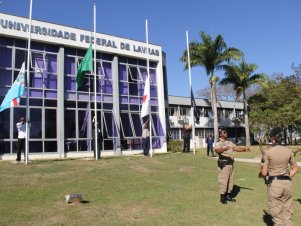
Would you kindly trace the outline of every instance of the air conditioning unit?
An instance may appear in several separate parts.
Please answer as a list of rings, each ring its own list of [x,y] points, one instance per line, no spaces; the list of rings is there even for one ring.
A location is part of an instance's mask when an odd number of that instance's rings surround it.
[[[183,120],[183,116],[178,116],[178,121]]]

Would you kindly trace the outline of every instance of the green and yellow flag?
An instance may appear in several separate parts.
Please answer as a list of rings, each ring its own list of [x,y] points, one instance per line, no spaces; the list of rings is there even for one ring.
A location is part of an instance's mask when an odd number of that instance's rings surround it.
[[[90,44],[89,48],[86,53],[83,59],[78,68],[76,76],[77,88],[77,90],[82,87],[84,82],[84,78],[85,72],[89,72],[93,71],[92,60],[92,44]]]

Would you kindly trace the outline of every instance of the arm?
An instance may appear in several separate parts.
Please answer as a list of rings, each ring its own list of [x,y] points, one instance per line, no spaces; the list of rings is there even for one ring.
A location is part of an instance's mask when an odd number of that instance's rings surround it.
[[[222,147],[223,146],[219,146],[215,148],[215,152],[218,154],[220,154],[228,150],[229,147],[228,146]]]
[[[265,156],[264,158],[264,162],[261,169],[261,173],[263,177],[266,177],[268,174],[268,160]]]
[[[249,152],[250,151],[249,147],[234,147],[233,150],[237,152]]]
[[[290,177],[293,177],[298,171],[298,166],[296,162],[295,163],[291,165]]]

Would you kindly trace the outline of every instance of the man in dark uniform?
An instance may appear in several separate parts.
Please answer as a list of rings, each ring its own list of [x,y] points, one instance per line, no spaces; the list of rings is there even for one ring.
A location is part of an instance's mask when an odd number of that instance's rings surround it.
[[[291,178],[298,172],[298,167],[293,155],[292,151],[288,148],[280,145],[282,137],[282,132],[280,128],[275,128],[271,130],[270,135],[272,143],[272,147],[267,150],[264,154],[263,160],[263,164],[261,169],[261,173],[264,178],[266,178],[266,182],[268,185],[267,189],[268,201],[268,207],[274,223],[276,225],[283,225],[287,226],[292,225],[292,213],[293,215],[292,203],[293,199],[292,194],[292,185]],[[288,169],[288,164],[290,164],[291,170]]]
[[[209,135],[206,140],[207,146],[207,156],[209,156],[210,151],[212,156],[212,157],[216,157],[215,156],[213,152],[213,146],[214,140],[212,136],[210,135]]]
[[[98,159],[102,159],[101,154],[103,139],[102,133],[98,123],[97,124],[97,157]],[[94,115],[92,122],[92,148],[94,153],[94,157],[96,160],[96,151],[95,134],[95,117]]]
[[[190,151],[190,136],[192,129],[192,125],[188,125],[187,123],[183,125],[182,133],[183,141],[183,152],[185,153],[189,153]]]
[[[232,189],[233,191],[234,179],[233,181],[234,171],[233,167],[234,159],[234,151],[241,152],[251,151],[248,147],[238,147],[232,142],[226,139],[228,138],[227,132],[225,128],[220,128],[219,131],[219,141],[216,143],[215,150],[219,157],[218,160],[218,169],[219,173],[218,177],[220,197],[220,202],[223,204],[227,204],[227,201],[233,202],[237,201],[231,196]]]

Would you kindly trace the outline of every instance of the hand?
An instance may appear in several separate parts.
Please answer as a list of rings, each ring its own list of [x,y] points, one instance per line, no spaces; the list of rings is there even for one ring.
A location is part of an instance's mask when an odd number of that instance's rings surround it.
[[[250,152],[251,151],[249,147],[245,147],[244,150],[246,152]]]

